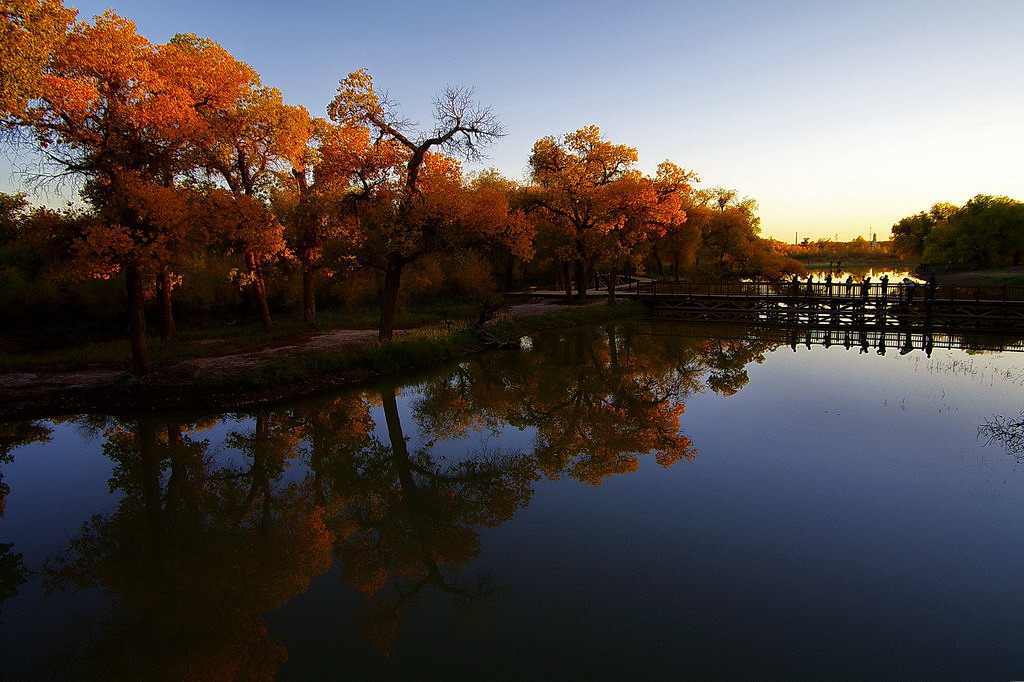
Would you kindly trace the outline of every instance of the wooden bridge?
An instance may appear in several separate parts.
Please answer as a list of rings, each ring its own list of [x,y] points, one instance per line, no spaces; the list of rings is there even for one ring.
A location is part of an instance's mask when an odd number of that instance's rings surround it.
[[[660,315],[642,327],[640,333],[646,336],[662,336],[694,338],[712,338],[739,341],[759,340],[768,341],[778,346],[790,346],[794,351],[803,347],[821,346],[826,348],[840,346],[848,350],[857,349],[862,353],[874,349],[880,356],[892,351],[904,355],[913,351],[924,351],[929,357],[934,349],[956,349],[972,351],[1024,352],[1024,336],[1004,333],[999,330],[974,330],[958,333],[911,326],[891,327],[868,327],[797,325],[790,326],[774,325],[753,325],[741,321],[733,322],[690,320],[680,323],[670,319],[671,326],[667,327],[658,322]]]
[[[635,284],[628,290],[617,289],[616,296],[640,300],[654,308],[662,317],[671,316],[709,320],[735,321],[741,319],[769,325],[811,324],[853,326],[915,325],[952,328],[975,327],[1024,329],[1024,286],[975,286],[872,282],[793,281],[783,282],[686,282],[656,281]]]

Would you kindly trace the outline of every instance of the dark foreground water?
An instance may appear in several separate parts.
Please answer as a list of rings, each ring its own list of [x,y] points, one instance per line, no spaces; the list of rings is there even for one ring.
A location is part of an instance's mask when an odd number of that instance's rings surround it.
[[[484,355],[404,382],[243,415],[90,416],[0,425],[4,504],[0,530],[0,659],[5,679],[711,679],[1019,679],[1024,677],[1024,462],[1024,428],[1009,426],[1024,408],[1024,354],[912,348],[829,338],[829,347],[742,329],[702,331],[661,322],[537,335],[521,350]]]

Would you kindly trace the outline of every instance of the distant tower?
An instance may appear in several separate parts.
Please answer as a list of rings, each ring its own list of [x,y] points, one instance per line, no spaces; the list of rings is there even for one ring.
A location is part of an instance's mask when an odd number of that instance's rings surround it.
[[[872,233],[872,237],[871,246],[872,249],[877,249],[878,245],[877,238],[877,233]]]

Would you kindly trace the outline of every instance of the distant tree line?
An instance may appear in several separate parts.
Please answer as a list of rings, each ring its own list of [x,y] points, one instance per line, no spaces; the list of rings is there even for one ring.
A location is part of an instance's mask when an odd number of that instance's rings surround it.
[[[812,262],[822,263],[826,262],[839,263],[864,262],[864,261],[877,262],[890,258],[894,258],[891,241],[870,241],[861,236],[849,241],[842,241],[825,238],[814,240],[805,237],[799,244],[787,244],[782,247],[785,253],[803,262]]]
[[[902,219],[892,226],[892,238],[895,250],[903,257],[919,259],[926,264],[984,268],[1020,265],[1024,246],[1024,203],[1004,196],[977,195],[959,207],[950,203],[937,203],[928,210]]]
[[[150,363],[146,334],[154,322],[162,337],[175,337],[175,309],[212,313],[247,302],[254,316],[269,328],[276,310],[299,308],[308,324],[316,325],[318,304],[379,305],[379,338],[390,341],[397,307],[410,296],[451,295],[479,297],[525,284],[557,283],[581,298],[597,273],[639,272],[692,277],[780,276],[802,269],[772,242],[760,238],[755,202],[723,189],[697,190],[697,175],[666,160],[652,176],[638,171],[636,149],[604,140],[596,126],[537,141],[529,159],[530,175],[523,184],[492,171],[464,173],[459,160],[477,160],[504,131],[496,115],[464,88],[447,88],[436,97],[433,126],[422,130],[407,121],[362,69],[343,78],[324,119],[283,101],[279,91],[212,40],[182,33],[156,45],[137,33],[134,23],[110,11],[87,22],[57,0],[16,0],[0,14],[0,116],[10,148],[36,151],[41,162],[37,182],[71,180],[80,190],[82,205],[59,210],[30,206],[24,194],[0,195],[0,314],[12,319],[48,312],[90,315],[114,307],[127,314],[135,368],[143,371]],[[114,280],[120,289],[89,283]]]

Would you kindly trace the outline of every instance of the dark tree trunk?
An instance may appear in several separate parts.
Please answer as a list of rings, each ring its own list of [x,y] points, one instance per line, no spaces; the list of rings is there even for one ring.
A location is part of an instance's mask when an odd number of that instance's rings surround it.
[[[589,274],[583,260],[577,260],[575,263],[575,282],[577,290],[577,300],[582,303],[586,300],[587,292],[586,294]]]
[[[151,363],[147,345],[144,291],[141,273],[136,264],[130,264],[125,267],[127,297],[128,301],[129,327],[133,369],[139,373],[145,373],[149,368]]]
[[[265,284],[262,274],[254,254],[248,251],[245,255],[247,270],[251,278],[250,287],[250,293],[253,305],[260,319],[262,325],[266,328],[272,327],[272,321],[267,300]]]
[[[156,286],[158,313],[158,325],[160,337],[164,339],[171,339],[176,338],[176,327],[174,319],[172,297],[172,287],[167,267],[161,267],[156,279]]]
[[[662,261],[661,255],[656,245],[652,244],[652,256],[654,257],[656,266],[656,271],[659,278],[664,278],[664,264]]]
[[[407,446],[401,422],[394,391],[390,390],[381,391],[382,405],[387,429],[392,449],[392,460],[402,488],[402,496],[414,509],[419,508],[419,492],[414,478]]]
[[[402,271],[404,264],[399,253],[389,253],[385,274],[384,287],[381,302],[381,312],[378,337],[380,341],[390,343],[393,336],[393,328]]]
[[[139,473],[142,497],[145,510],[145,514],[150,533],[150,539],[155,550],[159,546],[159,538],[161,534],[161,524],[162,508],[160,490],[160,458],[157,446],[157,431],[154,421],[147,419],[143,419],[138,422],[135,435],[135,443],[139,457]]]
[[[316,326],[316,312],[315,270],[310,264],[304,262],[302,268],[302,277],[303,291],[302,295],[303,303],[303,313],[305,322],[311,326]]]
[[[680,261],[681,257],[680,250],[674,250],[673,259],[674,281],[679,282]]]
[[[570,263],[567,261],[562,261],[562,266],[563,284],[565,293],[565,297],[567,302],[571,301],[572,297],[572,280],[570,272]]]
[[[606,328],[608,334],[609,344],[609,354],[610,364],[613,366],[618,366],[619,362],[618,349],[618,344],[616,334],[616,328],[614,324],[609,324]]]
[[[506,257],[505,262],[504,285],[503,292],[506,293],[512,290],[515,283],[515,270],[516,256],[509,254]]]

